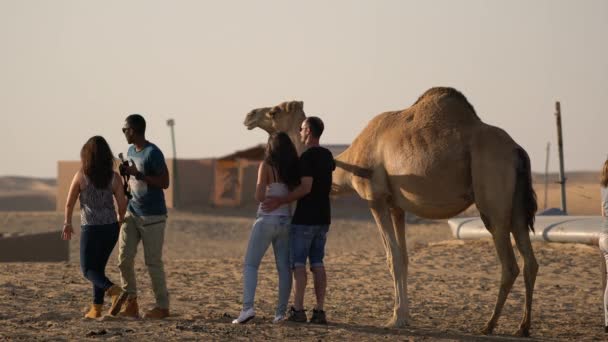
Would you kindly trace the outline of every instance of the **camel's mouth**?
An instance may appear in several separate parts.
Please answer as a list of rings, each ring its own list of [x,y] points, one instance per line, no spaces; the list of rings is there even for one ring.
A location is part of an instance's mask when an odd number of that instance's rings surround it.
[[[255,119],[254,121],[253,118],[247,117],[246,118],[243,123],[247,128],[249,130],[251,130],[257,126],[255,123]]]
[[[244,124],[247,128],[249,130],[251,130],[257,127],[258,126],[254,123],[256,122],[251,122],[245,121]]]

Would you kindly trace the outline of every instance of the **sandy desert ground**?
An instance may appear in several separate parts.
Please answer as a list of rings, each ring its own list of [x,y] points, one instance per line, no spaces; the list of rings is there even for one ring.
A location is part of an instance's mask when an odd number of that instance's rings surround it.
[[[236,326],[229,323],[239,313],[241,302],[241,267],[254,209],[205,210],[195,213],[171,211],[164,250],[168,284],[171,294],[172,318],[162,321],[105,319],[90,321],[81,318],[91,298],[89,284],[79,273],[78,238],[70,243],[71,259],[64,263],[0,263],[0,340],[83,340],[88,339],[137,340],[403,340],[411,341],[500,340],[582,341],[607,339],[603,329],[600,259],[597,249],[587,245],[535,243],[534,248],[540,267],[535,289],[531,339],[513,338],[523,311],[524,289],[522,276],[518,277],[493,336],[477,334],[491,313],[498,288],[500,270],[492,243],[488,240],[464,241],[453,240],[446,221],[419,221],[408,225],[410,322],[408,327],[400,329],[383,328],[392,311],[393,288],[379,234],[368,213],[350,213],[348,208],[337,208],[328,239],[326,263],[329,279],[326,308],[330,324],[326,326],[288,324],[274,325],[270,323],[276,298],[276,275],[272,253],[268,253],[261,267],[256,302],[258,316],[249,324]],[[16,208],[0,210],[0,232],[39,232],[59,229],[63,215],[50,211],[32,211],[32,206]],[[599,191],[593,180],[581,177],[570,181],[568,190],[570,214],[597,215]],[[154,303],[140,248],[136,265],[140,291],[140,304],[144,309]],[[559,206],[558,187],[550,185],[549,206]],[[108,268],[110,279],[118,280],[115,250]],[[307,309],[313,308],[312,292],[307,291]],[[6,198],[18,190],[5,190],[0,196]],[[543,192],[539,191],[539,206],[543,208]]]

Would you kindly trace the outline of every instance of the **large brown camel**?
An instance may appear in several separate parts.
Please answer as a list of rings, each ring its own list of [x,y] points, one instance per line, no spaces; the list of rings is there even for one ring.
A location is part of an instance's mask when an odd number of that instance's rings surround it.
[[[500,286],[493,314],[482,330],[484,334],[492,333],[511,288],[519,272],[510,237],[512,233],[524,263],[525,299],[524,313],[517,336],[529,336],[533,290],[538,268],[529,237],[529,228],[532,232],[537,207],[536,196],[532,187],[530,162],[527,153],[502,129],[482,123],[473,107],[461,93],[455,89],[438,87],[427,91],[408,109],[383,113],[373,118],[348,149],[335,158],[337,167],[333,174],[333,186],[336,193],[354,191],[368,203],[381,235],[387,255],[387,261],[394,283],[395,297],[393,318],[388,322],[390,326],[405,326],[408,318],[407,273],[408,265],[404,212],[410,212],[421,217],[435,219],[449,218],[476,204],[486,228],[490,231],[502,268]],[[301,153],[303,149],[298,133],[301,122],[306,118],[301,101],[290,101],[275,106],[256,109],[247,114],[244,124],[250,129],[258,127],[270,132],[287,131]]]

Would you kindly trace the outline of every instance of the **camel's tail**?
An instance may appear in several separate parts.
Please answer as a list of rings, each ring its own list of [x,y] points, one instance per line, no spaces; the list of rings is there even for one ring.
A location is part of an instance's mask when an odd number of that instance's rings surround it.
[[[519,147],[517,150],[519,162],[517,169],[517,188],[516,193],[520,195],[515,198],[521,206],[524,212],[526,219],[526,224],[533,233],[534,231],[535,214],[538,208],[536,194],[532,185],[532,177],[530,160],[528,154],[523,148]]]

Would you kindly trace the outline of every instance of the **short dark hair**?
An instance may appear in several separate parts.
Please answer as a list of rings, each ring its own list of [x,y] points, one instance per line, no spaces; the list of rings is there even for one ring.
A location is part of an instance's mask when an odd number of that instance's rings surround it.
[[[305,119],[311,132],[311,135],[316,138],[320,138],[320,137],[324,130],[324,126],[323,121],[318,117],[312,116]]]
[[[144,118],[139,114],[130,114],[125,120],[129,126],[129,127],[133,129],[135,133],[142,135],[145,134],[146,126],[146,122]]]

